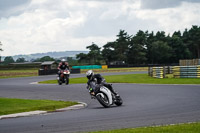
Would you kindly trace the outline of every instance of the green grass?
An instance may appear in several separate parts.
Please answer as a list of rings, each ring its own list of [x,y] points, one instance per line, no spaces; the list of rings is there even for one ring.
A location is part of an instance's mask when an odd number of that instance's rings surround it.
[[[101,69],[94,69],[92,70],[96,73],[102,73],[117,72],[124,72],[139,71],[148,71],[148,67],[130,67],[126,68],[115,68]],[[86,73],[88,70],[89,69],[81,69],[81,73]]]
[[[186,78],[167,78],[161,79],[153,78],[149,76],[146,74],[129,74],[127,75],[118,75],[104,76],[104,77],[108,83],[135,83],[152,84],[200,84],[200,79],[190,78],[192,79]],[[86,77],[82,77],[80,78],[71,78],[70,80],[70,84],[76,84],[83,83],[87,83],[87,79]],[[57,80],[50,80],[48,81],[44,81],[38,83],[49,84],[56,84],[57,82]]]
[[[200,123],[191,123],[189,124],[181,124],[165,126],[149,127],[136,128],[128,129],[112,130],[108,131],[104,131],[90,132],[91,133],[200,133]]]
[[[38,110],[47,111],[53,111],[57,109],[66,107],[71,106],[77,104],[77,102],[62,101],[44,100],[36,100],[18,99],[4,98],[0,98],[0,115],[4,115],[16,113],[32,111]]]
[[[3,78],[10,78],[23,77],[38,76],[38,70],[36,69],[29,69],[27,70],[0,70],[0,79]]]
[[[70,78],[69,84],[76,84],[87,83],[87,78],[86,77],[82,77],[80,78]],[[58,84],[58,81],[56,80],[48,80],[46,81],[42,81],[38,83],[45,84]]]
[[[21,69],[17,70],[0,70],[0,79],[5,78],[10,78],[25,77],[38,76],[38,69]],[[146,71],[149,69],[146,67],[132,67],[128,68],[116,68],[100,69],[94,69],[94,72],[97,73],[115,72],[122,72],[137,71]],[[83,69],[82,68],[81,73],[85,73],[89,70],[85,69]]]

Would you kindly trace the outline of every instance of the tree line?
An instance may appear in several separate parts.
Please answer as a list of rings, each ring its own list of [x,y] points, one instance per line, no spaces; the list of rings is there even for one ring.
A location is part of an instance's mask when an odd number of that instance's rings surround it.
[[[135,35],[130,35],[124,30],[120,30],[115,41],[111,42],[107,42],[101,49],[97,44],[93,43],[89,46],[85,47],[90,50],[88,54],[81,53],[77,55],[77,58],[80,63],[96,64],[100,64],[104,62],[109,65],[111,62],[118,61],[124,62],[127,64],[135,64],[139,65],[144,64],[165,64],[178,63],[180,59],[193,59],[200,58],[200,27],[196,26],[192,26],[191,29],[185,29],[182,34],[181,31],[175,31],[171,36],[163,31],[159,31],[155,33],[153,32],[139,30]]]
[[[87,64],[109,64],[117,61],[122,62],[128,64],[138,65],[155,64],[167,64],[178,63],[180,59],[193,59],[200,58],[200,26],[192,26],[189,30],[185,29],[182,34],[180,31],[176,31],[171,35],[167,34],[163,31],[159,31],[155,33],[153,32],[139,30],[135,35],[130,35],[124,30],[120,30],[116,36],[116,40],[111,42],[107,42],[103,47],[100,47],[96,44],[93,41],[91,45],[85,47],[90,51],[86,54],[82,53],[76,55],[77,60],[75,60],[71,57],[65,57],[71,64],[75,65],[80,64],[78,65]],[[16,61],[10,56],[4,58],[4,64],[14,63],[15,62],[19,63],[27,61],[23,58],[18,58]],[[33,60],[33,62],[54,61],[60,61],[48,56],[44,56],[44,57]],[[3,49],[1,47],[2,43],[0,41],[0,53]]]
[[[77,60],[73,59],[73,57],[65,57],[58,59],[52,58],[54,57],[47,56],[43,56],[43,57],[35,59],[33,59],[29,62],[39,62],[52,61],[61,62],[61,59],[64,59],[62,58],[67,59],[65,60],[69,62],[69,64],[74,65],[78,64],[77,63]],[[7,65],[11,63],[21,63],[28,62],[25,58],[21,57],[17,59],[15,60],[17,61],[14,60],[12,56],[6,56],[4,59],[3,63],[1,64],[3,65]]]
[[[26,59],[22,57],[21,57],[17,59],[15,60],[17,61],[14,60],[12,56],[6,56],[4,59],[4,60],[3,64],[7,65],[5,64],[16,63],[20,63],[29,62],[27,61],[26,60]],[[43,56],[45,57],[38,58],[31,61],[32,62],[38,62],[51,61],[55,61],[57,60],[49,56]]]

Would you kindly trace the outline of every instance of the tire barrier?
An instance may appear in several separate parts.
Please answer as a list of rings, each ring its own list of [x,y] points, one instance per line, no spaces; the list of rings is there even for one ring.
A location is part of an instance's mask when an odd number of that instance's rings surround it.
[[[196,66],[177,66],[173,67],[173,74],[175,78],[200,78],[200,65]]]
[[[164,67],[149,67],[149,76],[156,78],[165,78],[165,71]]]

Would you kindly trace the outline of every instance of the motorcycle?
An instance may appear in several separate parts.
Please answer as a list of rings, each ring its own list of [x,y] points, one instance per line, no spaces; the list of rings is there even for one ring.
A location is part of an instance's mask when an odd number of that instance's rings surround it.
[[[61,85],[63,84],[61,83],[65,83],[67,86],[69,83],[69,81],[70,71],[67,69],[63,70],[60,70],[60,76],[58,76],[57,80],[58,78],[58,84]]]
[[[112,105],[114,104],[118,106],[121,106],[123,102],[123,101],[120,96],[120,95],[117,96],[111,92],[108,88],[102,85],[101,84],[98,90],[95,90],[96,95],[95,93],[95,95],[91,95],[91,92],[90,94],[92,99],[97,99],[102,106],[106,108],[108,108]],[[88,88],[89,88],[89,92],[91,91],[91,87],[93,86],[93,88],[95,83],[90,83],[94,85],[89,85]]]

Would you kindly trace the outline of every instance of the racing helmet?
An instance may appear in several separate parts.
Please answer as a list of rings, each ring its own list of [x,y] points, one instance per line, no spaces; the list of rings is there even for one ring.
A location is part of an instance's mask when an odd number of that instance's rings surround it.
[[[61,59],[62,64],[65,64],[66,60],[65,59]]]
[[[86,77],[90,80],[91,80],[94,74],[95,73],[91,70],[88,70],[86,73]]]

